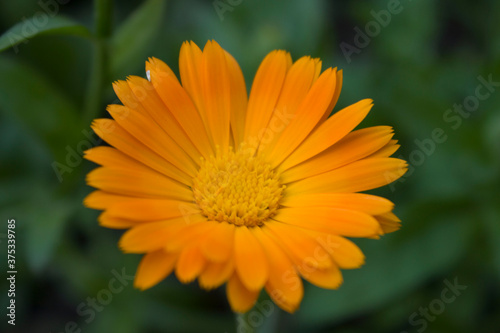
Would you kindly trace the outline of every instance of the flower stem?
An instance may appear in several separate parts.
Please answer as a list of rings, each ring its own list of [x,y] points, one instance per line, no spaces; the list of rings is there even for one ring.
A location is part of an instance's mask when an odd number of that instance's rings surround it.
[[[112,16],[113,0],[94,0],[95,14],[95,40],[94,38],[92,65],[87,92],[83,123],[87,125],[92,119],[96,117],[99,112],[102,100],[102,95],[104,88],[105,81],[108,73],[108,39],[111,34],[112,22]]]
[[[111,35],[112,25],[113,0],[94,0],[95,12],[95,30],[97,37],[102,38],[107,38]]]
[[[85,108],[84,121],[85,127],[99,112],[102,97],[102,91],[104,87],[104,78],[106,51],[102,41],[96,40],[93,45],[92,66],[88,84]]]

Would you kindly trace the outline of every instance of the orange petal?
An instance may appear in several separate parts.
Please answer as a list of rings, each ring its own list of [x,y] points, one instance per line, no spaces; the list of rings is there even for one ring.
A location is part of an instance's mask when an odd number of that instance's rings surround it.
[[[357,161],[340,168],[312,177],[295,182],[288,185],[285,195],[293,195],[311,193],[344,192],[358,192],[372,189],[389,184],[402,176],[407,170],[407,163],[403,160],[392,158],[370,158]]]
[[[160,156],[147,147],[118,125],[115,121],[108,119],[97,119],[93,121],[92,127],[96,134],[111,145],[118,149],[101,146],[90,149],[85,152],[85,158],[101,165],[113,167],[123,168],[146,166],[180,182],[189,183],[189,177],[184,173]]]
[[[86,207],[96,209],[103,210],[112,205],[129,199],[132,197],[128,197],[105,192],[97,190],[92,192],[85,198],[83,203]]]
[[[336,77],[335,92],[327,109],[319,123],[320,124],[324,122],[332,112],[339,98],[342,89],[343,81],[343,71],[339,69],[336,73]]]
[[[401,146],[397,144],[398,140],[390,140],[384,147],[380,148],[380,149],[369,156],[367,157],[371,158],[388,157],[395,153],[399,148]]]
[[[191,99],[187,93],[177,80],[176,78],[161,72],[155,70],[151,70],[151,83],[160,98],[162,103],[168,108],[175,119],[181,126],[183,131],[188,135],[189,139],[195,146],[202,156],[208,158],[213,152],[213,148],[205,126]]]
[[[233,274],[233,275],[228,281],[226,289],[228,300],[233,311],[236,312],[242,313],[246,312],[251,309],[256,302],[260,292],[260,290],[256,290],[254,291],[247,289],[241,281],[237,274]]]
[[[180,254],[176,266],[175,273],[180,282],[187,283],[192,281],[200,274],[203,269],[206,262],[205,258],[200,251],[198,246],[195,245],[184,248]]]
[[[331,69],[326,69],[313,85],[305,98],[297,109],[296,116],[291,119],[289,124],[279,136],[275,146],[271,148],[267,156],[272,156],[271,165],[274,167],[278,166],[289,154],[293,152],[302,141],[308,136],[310,132],[316,125],[321,118],[329,104],[335,89],[335,72]]]
[[[169,242],[165,245],[165,249],[169,252],[174,252],[179,251],[186,247],[189,247],[190,244],[199,243],[215,228],[218,226],[219,222],[211,221],[207,221],[205,216],[203,223],[197,223],[196,215],[192,215],[196,217],[195,218],[192,223],[186,224],[184,228],[180,230],[174,239],[169,240]]]
[[[382,230],[376,220],[370,215],[356,211],[339,208],[319,207],[312,209],[309,207],[300,207],[296,208],[281,208],[278,213],[273,219],[284,223],[302,228],[309,229],[332,234],[336,234],[351,237],[367,237],[382,234]]]
[[[326,207],[339,208],[357,211],[372,215],[376,215],[391,211],[395,204],[384,198],[372,195],[360,193],[313,193],[311,194],[300,194],[293,196],[285,196],[280,203],[282,205],[288,207],[299,207],[303,208],[314,207]]]
[[[314,58],[315,69],[315,73],[313,81],[313,83],[317,80],[321,73],[322,65],[322,61],[318,58]]]
[[[118,81],[112,84],[115,92],[124,105],[141,113],[148,116],[153,120],[188,154],[196,164],[199,160],[200,154],[188,137],[180,125],[168,109],[163,103],[150,82],[143,79],[132,78],[134,82],[133,87],[126,81]]]
[[[366,99],[341,110],[329,118],[312,133],[283,163],[280,167],[281,170],[286,170],[316,155],[336,143],[350,132],[365,118],[372,106],[372,100]]]
[[[161,73],[163,77],[163,75],[168,75],[176,79],[176,75],[166,63],[159,59],[154,57],[150,57],[146,63],[146,72],[150,71],[149,72],[149,76],[151,76],[151,71],[155,71]]]
[[[313,83],[317,78],[318,63],[318,59],[312,59],[309,57],[302,57],[295,62],[290,68],[286,74],[285,80],[277,104],[269,121],[265,129],[259,135],[259,152],[264,154],[274,147],[280,135],[295,116],[298,108],[308,93]],[[322,67],[319,64],[319,69]]]
[[[332,265],[332,267],[325,269],[314,269],[303,267],[305,266],[297,267],[302,277],[311,283],[319,287],[327,289],[336,289],[343,283],[343,278],[340,269],[336,265]]]
[[[251,290],[260,290],[264,285],[269,275],[269,265],[262,247],[253,234],[253,231],[244,226],[235,228],[234,252],[234,256],[236,271],[245,287]]]
[[[335,235],[322,233],[314,233],[315,238],[332,257],[338,266],[343,269],[351,269],[358,268],[364,264],[365,257],[361,250],[352,242],[346,238]]]
[[[276,304],[286,311],[292,313],[297,310],[303,297],[304,290],[302,282],[295,269],[292,263],[283,250],[270,238],[259,229],[261,228],[256,228],[254,234],[260,242],[266,253],[269,263],[270,270],[269,274],[269,278],[266,284],[266,291]]]
[[[201,63],[202,65],[202,50],[192,41],[190,42],[184,42],[181,47],[179,58],[179,70],[183,88],[187,91],[192,100],[195,104],[198,111],[204,123],[206,128],[208,128],[208,122],[206,113],[204,109],[203,100]]]
[[[199,277],[199,283],[202,288],[207,289],[211,289],[216,288],[228,280],[231,275],[232,277],[234,270],[234,263],[232,259],[222,263],[208,262]]]
[[[390,126],[378,126],[376,127],[371,127],[355,131],[348,134],[341,140],[319,154],[283,172],[281,178],[283,183],[288,183],[329,171],[366,157],[381,148],[389,141],[393,134]],[[287,166],[283,165],[279,168],[283,169]]]
[[[136,110],[144,115],[150,115],[141,103],[141,100],[139,100],[131,89],[126,80],[118,80],[112,83],[114,92],[122,103],[129,108]],[[145,91],[141,95],[141,99],[145,100],[149,92]]]
[[[276,50],[268,54],[262,62],[255,76],[250,93],[246,118],[245,129],[245,142],[250,145],[255,149],[257,149],[261,133],[267,126],[272,115],[281,92],[287,71],[291,65],[291,58],[289,53],[280,50]]]
[[[105,213],[101,213],[98,218],[98,221],[100,226],[112,229],[128,229],[132,227],[136,226],[141,223],[140,222],[127,220],[127,219],[113,217]]]
[[[232,55],[226,52],[226,60],[229,72],[230,86],[231,115],[230,116],[232,134],[235,144],[235,148],[239,147],[244,137],[245,124],[248,100],[246,86],[243,74],[237,62]]]
[[[134,110],[121,105],[108,105],[107,110],[120,126],[153,151],[180,170],[188,175],[192,178],[196,175],[197,169],[196,165],[193,161],[163,129],[152,119]]]
[[[87,176],[87,184],[107,192],[129,196],[151,198],[157,198],[174,199],[184,201],[192,201],[193,195],[191,190],[186,186],[174,181],[166,176],[159,174],[152,170],[138,168],[122,169],[118,169],[106,167],[100,167],[90,172]]]
[[[118,202],[108,207],[106,212],[112,216],[130,219],[130,220],[145,221],[152,221],[165,220],[178,217],[184,217],[188,218],[189,215],[201,213],[197,205],[195,204],[173,200],[156,199],[134,198]]]
[[[335,289],[342,283],[342,276],[336,263],[334,263],[330,255],[318,241],[305,232],[297,228],[276,222],[268,222],[261,230],[282,246],[290,256],[298,272],[308,281],[322,288]]]
[[[282,247],[296,266],[302,266],[323,269],[329,268],[333,265],[333,261],[329,255],[315,239],[307,234],[303,229],[290,225],[274,221],[267,221],[265,226],[260,229],[269,237]]]
[[[231,256],[232,254],[235,229],[235,226],[232,224],[221,222],[214,228],[200,244],[200,249],[207,259],[214,261],[218,263],[227,261]]]
[[[374,216],[375,218],[380,224],[384,233],[389,233],[393,232],[397,230],[401,227],[400,221],[401,223],[401,221],[396,215],[391,212],[389,212],[376,216]]]
[[[134,286],[142,290],[147,289],[157,284],[171,273],[175,265],[178,255],[178,254],[167,253],[162,250],[151,252],[144,255],[138,267],[134,282]]]
[[[231,92],[229,71],[226,59],[226,52],[214,41],[208,41],[205,46],[203,51],[200,70],[201,70],[202,85],[203,109],[206,112],[210,135],[214,142],[214,144],[220,146],[223,152],[228,151],[230,139]]]
[[[182,218],[171,219],[171,220],[156,222],[152,222],[138,225],[125,232],[121,238],[119,244],[120,248],[125,252],[130,253],[141,253],[154,251],[165,247],[167,243],[177,236],[182,229],[186,228],[186,221]],[[201,215],[193,215],[191,218],[193,222],[189,225],[193,225],[194,223],[201,224],[205,223],[205,218]]]

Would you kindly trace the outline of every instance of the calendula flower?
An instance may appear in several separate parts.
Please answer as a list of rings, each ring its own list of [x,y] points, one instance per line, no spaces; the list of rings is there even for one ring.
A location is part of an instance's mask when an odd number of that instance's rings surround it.
[[[329,68],[321,72],[321,60],[303,56],[294,63],[287,52],[279,50],[269,53],[262,62],[255,76],[249,96],[242,73],[235,59],[214,41],[209,41],[202,50],[192,42],[183,43],[179,57],[180,81],[166,64],[153,57],[146,64],[146,79],[134,76],[114,83],[114,89],[123,105],[109,105],[108,110],[113,119],[96,119],[91,128],[110,145],[89,149],[84,157],[102,166],[88,173],[87,183],[97,189],[85,199],[86,206],[104,211],[99,217],[100,224],[107,228],[128,229],[119,242],[123,252],[144,254],[135,276],[135,286],[141,289],[151,288],[173,272],[182,283],[189,283],[197,278],[201,288],[215,288],[225,283],[229,302],[235,312],[244,312],[251,309],[263,287],[278,306],[291,313],[298,308],[303,297],[302,278],[319,287],[335,290],[342,282],[341,269],[359,268],[365,257],[358,247],[345,237],[375,238],[399,228],[399,219],[392,213],[393,204],[384,198],[360,192],[386,185],[403,175],[407,166],[404,161],[390,157],[398,148],[390,126],[378,126],[353,131],[371,109],[373,102],[367,98],[330,115],[341,92],[342,72]]]

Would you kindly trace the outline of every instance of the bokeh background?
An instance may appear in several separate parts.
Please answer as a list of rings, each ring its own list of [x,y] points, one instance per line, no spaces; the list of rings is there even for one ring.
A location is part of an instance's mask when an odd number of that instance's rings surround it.
[[[96,222],[98,212],[82,207],[82,200],[91,190],[84,182],[85,174],[95,166],[81,158],[81,152],[96,143],[89,126],[92,118],[107,117],[105,105],[116,102],[110,82],[133,74],[144,76],[144,63],[148,56],[159,57],[177,71],[179,49],[183,41],[192,40],[201,45],[213,38],[238,59],[249,85],[262,58],[273,49],[287,49],[295,60],[304,55],[322,58],[324,67],[343,68],[344,86],[336,111],[363,98],[373,98],[375,106],[361,126],[392,125],[402,146],[396,154],[410,162],[410,172],[393,185],[374,191],[396,203],[396,212],[403,220],[401,230],[377,240],[354,240],[367,256],[364,268],[345,272],[345,281],[339,290],[327,291],[308,284],[300,310],[291,316],[262,299],[249,317],[256,332],[500,332],[500,83],[500,1],[488,0],[477,2],[458,0],[302,1],[298,0],[116,1],[111,8],[107,1],[59,0],[21,0],[0,2],[0,140],[0,252],[2,277],[6,274],[7,220],[15,217],[17,254],[16,326],[7,325],[7,279],[0,279],[1,332],[251,332],[230,313],[223,287],[206,293],[195,284],[181,285],[173,276],[144,293],[133,288],[129,277],[134,274],[140,256],[122,254],[116,245],[122,231],[103,229]],[[485,86],[481,78],[495,82]],[[446,291],[454,283],[459,289]]]

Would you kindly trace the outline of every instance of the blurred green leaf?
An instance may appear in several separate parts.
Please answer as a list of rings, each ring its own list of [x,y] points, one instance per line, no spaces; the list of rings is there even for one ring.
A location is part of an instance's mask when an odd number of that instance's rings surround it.
[[[485,146],[488,148],[492,159],[496,162],[500,162],[500,114],[496,113],[491,113],[486,116],[488,117],[483,129],[482,133]]]
[[[11,47],[15,47],[15,51],[18,51],[16,46],[21,43],[25,43],[30,39],[38,35],[57,34],[70,35],[86,37],[90,37],[91,35],[88,29],[84,26],[68,18],[59,15],[54,17],[50,17],[43,13],[44,16],[39,15],[22,21],[15,25],[3,34],[0,38],[0,52],[5,50]],[[44,21],[40,22],[42,16]]]
[[[46,169],[40,168],[40,165],[50,165],[53,158],[50,152],[40,140],[31,134],[27,128],[18,122],[8,117],[2,112],[0,112],[0,142],[5,143],[0,146],[0,161],[11,161],[11,163],[0,163],[0,181],[2,185],[0,192],[0,207],[7,207],[18,202],[23,202],[27,191],[33,186],[34,180],[43,179],[46,175]],[[19,147],[30,147],[30,149],[19,149]]]
[[[70,202],[66,199],[56,198],[51,194],[46,193],[46,189],[40,187],[37,189],[31,189],[32,193],[26,201],[19,220],[22,223],[24,240],[23,243],[26,247],[26,252],[27,262],[30,268],[36,272],[40,272],[51,259],[58,244],[61,242],[63,229],[70,215],[74,210],[75,204]]]
[[[0,99],[3,103],[0,107],[0,112],[4,112],[7,116],[20,122],[41,140],[49,148],[55,159],[62,158],[66,153],[65,147],[74,145],[79,134],[81,136],[78,119],[77,107],[48,80],[30,68],[7,58],[0,58]]]
[[[111,73],[113,78],[121,77],[133,71],[132,69],[139,63],[143,63],[147,56],[148,46],[153,40],[158,31],[166,1],[162,0],[148,0],[131,15],[117,30],[111,40]]]
[[[491,250],[491,267],[495,270],[497,275],[500,277],[500,241],[499,243],[500,235],[500,210],[498,205],[500,200],[496,199],[498,200],[492,201],[490,205],[482,204],[480,208],[481,210],[481,219],[487,244]],[[482,199],[487,202],[487,198]]]

